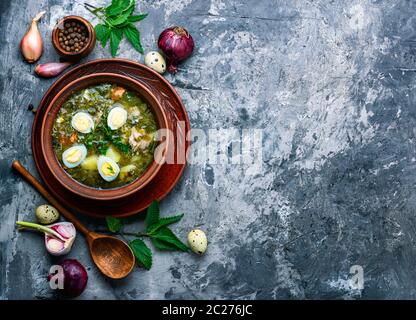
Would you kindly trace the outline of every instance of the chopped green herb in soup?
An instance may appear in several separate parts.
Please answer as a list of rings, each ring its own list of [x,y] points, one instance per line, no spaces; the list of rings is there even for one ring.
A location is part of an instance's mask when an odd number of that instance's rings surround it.
[[[120,187],[138,178],[146,169],[153,159],[153,154],[156,143],[156,136],[157,126],[154,116],[146,103],[135,94],[121,87],[110,84],[100,84],[76,92],[62,105],[55,120],[52,133],[55,153],[61,165],[70,176],[79,182],[89,186],[103,189]]]

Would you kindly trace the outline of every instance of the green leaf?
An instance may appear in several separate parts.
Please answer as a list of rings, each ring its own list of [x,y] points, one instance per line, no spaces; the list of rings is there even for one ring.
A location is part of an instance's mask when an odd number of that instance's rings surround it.
[[[145,222],[147,228],[148,228],[159,221],[159,217],[160,213],[159,202],[158,204],[157,200],[153,200],[149,207],[147,208],[147,212]]]
[[[123,28],[123,32],[133,47],[139,52],[143,54],[144,52],[143,48],[140,41],[140,33],[132,23],[129,24]]]
[[[132,15],[128,17],[128,21],[132,23],[140,21],[144,19],[148,16],[148,13],[143,13],[145,14],[136,15]]]
[[[159,221],[147,228],[148,233],[154,233],[159,229],[162,227],[175,223],[181,220],[184,215],[183,214],[179,214],[181,215],[172,216],[159,219]]]
[[[169,244],[170,245],[176,248],[176,250],[184,251],[184,252],[188,251],[188,249],[186,245],[180,241],[172,231],[167,227],[163,227],[158,230],[158,231],[152,238],[157,239]]]
[[[129,245],[133,252],[139,264],[143,266],[144,268],[148,270],[151,268],[152,264],[152,253],[148,246],[140,239],[135,239],[129,243]]]
[[[102,47],[105,47],[107,43],[110,36],[110,30],[106,25],[102,24],[97,24],[95,27],[96,34],[97,40],[101,43]]]
[[[119,232],[122,227],[122,221],[119,219],[109,216],[106,217],[107,226],[110,231],[114,233]]]
[[[119,139],[112,139],[112,142],[116,148],[120,151],[125,154],[128,154],[130,151],[130,146],[120,141],[122,140]]]
[[[169,243],[155,238],[151,238],[151,242],[152,242],[156,249],[163,251],[176,251],[177,249],[175,246]]]
[[[119,15],[121,13],[131,7],[134,3],[134,1],[132,0],[113,0],[111,5],[106,8],[106,14],[109,16]]]
[[[110,18],[107,20],[109,24],[113,26],[117,26],[126,22],[128,18],[132,13],[134,11],[134,7],[131,7],[120,15],[113,18]]]
[[[112,29],[111,31],[110,38],[110,42],[111,54],[114,58],[117,54],[118,48],[123,35],[122,31],[118,29]]]

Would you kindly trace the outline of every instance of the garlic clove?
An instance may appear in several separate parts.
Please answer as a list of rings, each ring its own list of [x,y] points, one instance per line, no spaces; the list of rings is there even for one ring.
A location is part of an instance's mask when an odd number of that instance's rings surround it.
[[[46,247],[48,248],[48,252],[50,252],[55,255],[57,255],[54,253],[59,253],[63,251],[64,247],[64,242],[61,241],[57,239],[51,237],[47,237]]]

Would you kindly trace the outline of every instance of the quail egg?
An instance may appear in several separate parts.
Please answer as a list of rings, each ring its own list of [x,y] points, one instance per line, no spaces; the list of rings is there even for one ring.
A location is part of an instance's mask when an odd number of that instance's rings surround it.
[[[116,103],[110,111],[107,118],[107,122],[108,128],[109,126],[111,130],[116,130],[120,128],[126,123],[128,115],[127,111],[125,110],[121,104],[117,103]]]
[[[105,181],[110,182],[116,179],[120,172],[120,169],[117,163],[112,159],[108,157],[104,156],[100,156],[98,159],[97,167],[100,175]]]
[[[85,146],[86,145],[75,145],[65,150],[62,155],[62,160],[65,166],[69,168],[73,168],[76,167],[82,163],[85,159],[87,155],[87,150]]]
[[[159,73],[162,74],[166,71],[166,62],[164,58],[160,53],[155,51],[150,51],[152,52],[147,53],[144,59],[145,65],[149,67]]]
[[[89,114],[85,112],[78,112],[72,117],[71,124],[74,129],[82,133],[90,133],[94,128],[94,121],[90,114]]]
[[[188,237],[188,243],[190,247],[193,252],[200,255],[204,254],[207,248],[207,238],[205,234],[202,230],[198,229],[194,229],[189,232]]]
[[[46,204],[38,206],[35,213],[37,219],[39,223],[44,224],[51,224],[55,222],[59,219],[59,213],[57,209],[50,205]]]

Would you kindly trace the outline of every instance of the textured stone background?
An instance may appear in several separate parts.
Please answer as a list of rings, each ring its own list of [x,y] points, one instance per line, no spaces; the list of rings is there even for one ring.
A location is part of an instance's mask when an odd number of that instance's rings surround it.
[[[177,188],[161,203],[164,215],[185,211],[186,217],[174,228],[183,240],[192,226],[199,226],[207,231],[210,243],[208,253],[201,258],[181,253],[155,253],[152,271],[136,269],[128,279],[116,282],[103,278],[93,266],[81,235],[70,255],[89,267],[89,284],[81,298],[106,299],[176,299],[209,298],[268,299],[291,298],[416,298],[416,236],[416,197],[413,192],[416,181],[415,131],[416,1],[369,1],[215,0],[138,0],[138,8],[151,14],[140,25],[144,47],[148,50],[155,48],[155,40],[162,29],[173,24],[185,25],[195,37],[197,50],[176,76],[167,76],[184,100],[193,128],[263,128],[263,169],[261,174],[251,174],[249,169],[234,165],[189,165]],[[55,297],[45,280],[48,269],[55,260],[46,254],[39,234],[15,232],[14,221],[18,219],[32,220],[35,207],[44,202],[37,193],[10,170],[11,159],[18,158],[35,173],[30,146],[30,131],[33,115],[26,109],[29,103],[37,104],[53,80],[42,80],[33,75],[34,66],[21,61],[18,44],[34,14],[41,10],[49,12],[39,25],[47,45],[41,62],[56,60],[57,56],[48,40],[55,20],[70,13],[93,18],[82,6],[83,1],[57,0],[1,0],[0,5],[0,86],[1,90],[0,105],[0,299]],[[352,264],[364,267],[365,285],[363,290],[354,289],[348,281]],[[142,57],[123,41],[119,56],[141,61]],[[109,50],[97,46],[90,58],[109,57]],[[128,224],[132,230],[142,225],[142,218],[136,216]],[[91,228],[102,228],[102,221],[84,218]],[[103,4],[107,1],[88,1],[93,4]]]

